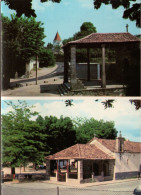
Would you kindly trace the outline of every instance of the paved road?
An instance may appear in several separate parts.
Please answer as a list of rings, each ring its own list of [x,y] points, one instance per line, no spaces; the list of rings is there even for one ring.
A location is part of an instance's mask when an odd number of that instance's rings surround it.
[[[140,180],[136,180],[134,181],[130,181],[126,182],[118,183],[103,185],[95,186],[80,188],[73,187],[67,186],[59,185],[59,195],[132,195],[133,193],[134,188],[141,183]],[[57,185],[53,184],[43,183],[36,182],[34,183],[29,183],[13,184],[9,185],[3,184],[2,189],[2,195],[58,195],[57,192]]]
[[[14,86],[17,84],[23,85],[21,86],[23,87],[19,87],[2,91],[2,96],[60,96],[58,92],[58,86],[63,83],[63,79],[64,65],[62,62],[57,62],[56,66],[51,68],[43,68],[38,71],[38,85],[36,85],[36,80],[35,75],[36,75],[35,71],[32,71],[32,75],[30,78],[16,79],[11,79],[11,85]]]

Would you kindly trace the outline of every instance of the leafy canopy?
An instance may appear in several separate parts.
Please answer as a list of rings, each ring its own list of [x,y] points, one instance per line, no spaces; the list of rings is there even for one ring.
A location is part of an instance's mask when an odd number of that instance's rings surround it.
[[[108,5],[111,4],[113,9],[116,9],[120,7],[121,5],[124,9],[123,16],[123,18],[128,19],[130,19],[132,21],[136,21],[136,25],[137,27],[141,27],[140,18],[140,9],[141,3],[135,3],[138,1],[134,0],[94,0],[94,6],[97,10],[98,9],[100,8],[102,4]],[[134,4],[132,3],[135,2]]]
[[[83,118],[78,118],[74,121],[76,132],[77,142],[85,144],[86,143],[90,140],[95,136],[99,138],[111,139],[115,139],[117,136],[117,131],[114,126],[114,122],[112,121],[107,121],[101,120],[99,121],[93,118],[89,119]]]
[[[75,144],[76,138],[76,133],[73,124],[72,120],[68,117],[64,117],[62,116],[59,118],[58,118],[54,116],[46,116],[44,119],[42,116],[38,116],[37,120],[36,121],[40,126],[45,134],[49,135],[48,136],[45,142],[46,142],[46,146],[50,151],[51,154],[55,153],[68,147],[74,144]]]
[[[7,6],[8,4],[9,9],[12,9],[16,11],[18,17],[21,17],[22,15],[23,14],[28,17],[32,17],[30,16],[36,17],[36,15],[35,11],[32,7],[32,0],[1,0],[4,1]],[[54,3],[59,3],[62,1],[60,0],[40,0],[41,2],[45,2],[52,1],[53,3],[56,2]]]
[[[111,4],[113,9],[116,9],[121,6],[124,8],[123,17],[123,18],[128,19],[128,18],[132,21],[136,21],[136,25],[137,27],[141,27],[140,20],[140,8],[141,4],[139,3],[135,3],[138,1],[134,0],[93,0],[94,2],[94,8],[98,9],[100,8],[102,4],[109,5],[107,4]],[[9,8],[15,10],[17,14],[18,17],[22,16],[22,14],[23,14],[28,17],[32,17],[30,16],[36,17],[36,15],[35,11],[32,7],[32,0],[1,0],[4,1],[6,5],[8,5]],[[47,2],[51,1],[54,3],[59,3],[62,1],[60,0],[40,0],[40,2]],[[135,2],[134,4],[132,3]]]
[[[73,37],[71,37],[67,39],[63,40],[63,44],[65,44],[70,41],[76,40],[84,37],[92,33],[96,33],[97,32],[96,27],[92,24],[94,23],[88,22],[84,22],[80,27],[80,31],[74,34]]]
[[[45,37],[44,32],[44,28],[41,26],[44,25],[40,22],[36,22],[35,18],[31,17],[32,18],[22,17],[18,17],[14,14],[12,14],[10,19],[7,17],[2,16],[3,43],[4,47],[5,47],[11,50],[16,56],[20,56],[21,58],[27,62],[33,57],[40,54],[40,50],[41,50],[44,44],[43,40]]]
[[[44,153],[45,149],[44,141],[46,137],[46,135],[42,133],[40,127],[35,121],[31,120],[31,117],[34,117],[38,115],[38,113],[33,111],[31,111],[32,105],[31,107],[27,105],[27,103],[23,101],[19,101],[17,105],[14,105],[11,100],[10,102],[6,102],[6,104],[12,107],[12,111],[10,111],[6,114],[2,115],[2,141],[3,151],[2,149],[3,156],[2,161],[3,159],[3,163],[9,163],[11,167],[22,166],[23,166],[30,162],[37,163],[42,162],[44,161],[45,151]]]

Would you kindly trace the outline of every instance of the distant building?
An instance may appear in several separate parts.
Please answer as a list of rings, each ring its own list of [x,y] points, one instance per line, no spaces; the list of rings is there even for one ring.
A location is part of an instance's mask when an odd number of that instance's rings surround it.
[[[56,46],[62,46],[62,41],[58,32],[57,32],[54,39],[53,44],[54,48]]]
[[[54,39],[53,44],[53,48],[52,49],[54,54],[59,55],[57,54],[61,54],[62,56],[63,52],[63,49],[62,48],[63,44],[61,39],[59,33],[57,32]]]

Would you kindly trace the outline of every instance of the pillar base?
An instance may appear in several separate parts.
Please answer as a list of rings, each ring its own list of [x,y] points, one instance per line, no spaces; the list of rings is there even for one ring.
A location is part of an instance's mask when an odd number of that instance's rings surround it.
[[[84,84],[78,79],[74,79],[70,81],[71,89],[71,90],[84,89]]]

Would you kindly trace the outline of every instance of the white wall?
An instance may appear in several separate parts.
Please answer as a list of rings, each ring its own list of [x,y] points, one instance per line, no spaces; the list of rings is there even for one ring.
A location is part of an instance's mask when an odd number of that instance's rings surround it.
[[[122,154],[121,152],[121,156],[120,158],[120,153],[115,153],[115,171],[114,171],[115,173],[122,172],[126,172],[139,171],[140,169],[141,164],[141,160],[140,153],[124,153]]]
[[[29,72],[29,74],[34,67],[34,64],[36,64],[36,61],[35,60],[31,60],[30,62],[26,64],[26,72]],[[39,60],[37,63],[37,68],[39,68]]]

